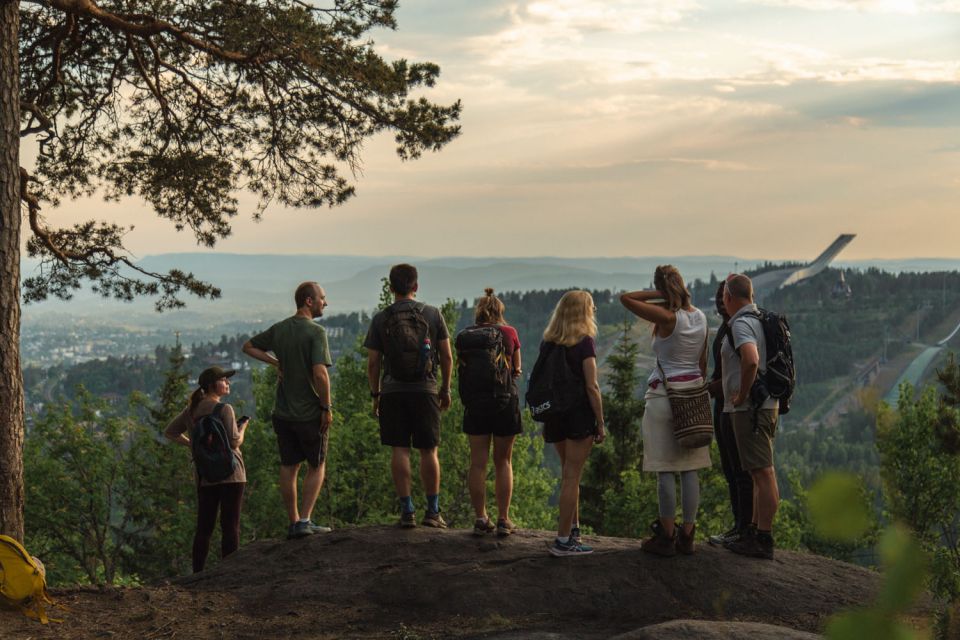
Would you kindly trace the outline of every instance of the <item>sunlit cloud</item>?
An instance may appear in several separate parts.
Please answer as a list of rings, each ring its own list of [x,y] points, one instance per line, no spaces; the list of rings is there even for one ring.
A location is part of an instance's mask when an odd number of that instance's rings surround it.
[[[847,11],[901,14],[915,15],[925,13],[960,13],[960,3],[956,0],[748,0],[752,3],[773,6],[794,8],[815,11]]]

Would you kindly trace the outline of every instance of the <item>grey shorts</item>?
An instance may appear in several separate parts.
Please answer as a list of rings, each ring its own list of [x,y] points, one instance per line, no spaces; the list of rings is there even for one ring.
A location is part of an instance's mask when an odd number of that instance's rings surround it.
[[[738,453],[740,458],[742,468],[747,471],[760,469],[773,466],[774,462],[774,441],[778,418],[778,409],[762,409],[756,412],[757,422],[755,431],[753,419],[754,410],[730,413]]]

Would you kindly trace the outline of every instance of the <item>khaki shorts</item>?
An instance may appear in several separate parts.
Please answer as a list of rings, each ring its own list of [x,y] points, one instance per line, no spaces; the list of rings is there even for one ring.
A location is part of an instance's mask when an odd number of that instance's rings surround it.
[[[756,414],[758,428],[754,431],[753,410],[730,413],[737,449],[743,470],[749,471],[774,466],[774,440],[778,419],[778,409],[760,409]]]

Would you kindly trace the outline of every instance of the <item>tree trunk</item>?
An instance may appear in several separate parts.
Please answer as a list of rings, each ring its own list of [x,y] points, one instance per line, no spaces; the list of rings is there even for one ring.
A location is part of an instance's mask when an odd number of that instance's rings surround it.
[[[24,533],[23,509],[24,499],[22,453],[24,432],[23,424],[24,410],[22,376],[20,361],[20,244],[21,218],[19,158],[20,127],[18,47],[19,0],[0,0],[0,533],[22,541]]]

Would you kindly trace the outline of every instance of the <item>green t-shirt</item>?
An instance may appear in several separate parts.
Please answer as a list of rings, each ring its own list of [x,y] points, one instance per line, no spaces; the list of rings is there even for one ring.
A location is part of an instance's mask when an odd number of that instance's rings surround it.
[[[331,367],[332,363],[325,329],[315,322],[300,316],[293,316],[275,324],[265,331],[251,338],[251,345],[264,351],[271,351],[279,361],[282,375],[277,387],[276,400],[273,415],[280,419],[294,421],[308,421],[320,418],[322,411],[320,398],[313,384],[313,366],[319,364]]]

